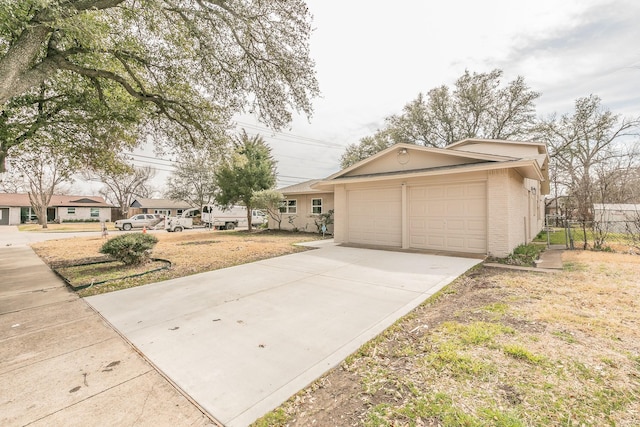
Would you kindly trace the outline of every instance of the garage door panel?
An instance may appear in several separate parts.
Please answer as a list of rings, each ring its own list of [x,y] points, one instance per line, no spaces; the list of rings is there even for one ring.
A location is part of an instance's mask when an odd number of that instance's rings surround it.
[[[349,232],[348,241],[352,243],[391,246],[401,246],[401,214],[402,210],[401,203],[401,188],[373,188],[371,189],[349,190],[347,194],[348,202],[348,228]]]
[[[411,247],[438,250],[486,253],[486,186],[484,182],[450,184],[416,187],[411,187],[409,193],[409,241]],[[421,227],[424,222],[427,227]]]

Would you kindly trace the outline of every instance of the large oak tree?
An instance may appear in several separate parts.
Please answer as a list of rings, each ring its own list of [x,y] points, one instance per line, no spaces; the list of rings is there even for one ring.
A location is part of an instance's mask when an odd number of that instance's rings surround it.
[[[389,116],[385,120],[386,126],[373,135],[361,139],[360,143],[349,145],[342,157],[341,164],[343,168],[399,142],[415,144],[425,146],[442,147],[466,138],[509,139],[527,139],[535,123],[535,100],[541,95],[528,87],[522,76],[503,85],[501,81],[503,72],[497,69],[487,73],[471,73],[467,71],[457,79],[453,88],[443,85],[430,90],[426,95],[420,93],[416,99],[405,105],[401,114]]]
[[[252,111],[266,124],[278,129],[290,122],[294,111],[312,114],[311,99],[319,93],[308,45],[311,17],[303,1],[212,0],[0,0],[0,168],[4,169],[4,160],[10,149],[30,139],[37,140],[39,130],[53,123],[73,123],[74,129],[84,127],[77,135],[95,134],[90,142],[71,134],[67,142],[85,152],[97,143],[100,149],[116,151],[141,140],[140,133],[154,134],[156,140],[181,145],[204,145],[223,139],[231,116],[242,111]],[[108,143],[100,143],[100,129],[105,128],[113,135],[113,127],[120,127],[124,142],[115,138]],[[94,166],[100,164],[89,156]],[[99,129],[92,131],[94,121]]]

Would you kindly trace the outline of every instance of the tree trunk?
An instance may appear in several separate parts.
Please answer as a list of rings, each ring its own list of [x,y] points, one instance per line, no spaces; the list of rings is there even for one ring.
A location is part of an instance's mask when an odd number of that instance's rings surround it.
[[[247,212],[248,228],[248,232],[251,232],[252,230],[252,211],[251,206],[247,206]]]

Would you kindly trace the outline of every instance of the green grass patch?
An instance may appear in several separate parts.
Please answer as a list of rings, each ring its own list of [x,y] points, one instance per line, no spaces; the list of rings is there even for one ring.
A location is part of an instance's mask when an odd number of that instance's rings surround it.
[[[449,338],[454,337],[458,339],[461,344],[466,345],[479,345],[492,342],[495,337],[502,334],[512,334],[516,332],[511,328],[498,323],[485,322],[481,321],[477,321],[469,324],[464,324],[456,322],[445,322],[440,326],[440,330],[446,333]]]
[[[150,261],[143,264],[128,266],[119,261],[108,261],[99,263],[60,267],[56,269],[56,272],[65,278],[72,287],[77,288],[94,283],[119,280],[131,276],[142,274],[168,266],[166,261]]]
[[[511,344],[503,346],[503,352],[507,355],[516,359],[525,361],[532,364],[537,365],[545,364],[547,360],[544,356],[536,355],[531,352],[522,346],[517,344]]]
[[[551,245],[566,245],[567,241],[565,228],[552,228],[548,233],[548,238],[546,231],[542,231],[538,234],[534,240],[534,242],[547,244],[547,240]]]
[[[478,411],[480,418],[484,421],[483,425],[498,427],[523,427],[527,424],[520,420],[517,414],[492,407],[493,408],[483,408]]]
[[[279,408],[271,412],[270,412],[259,419],[252,424],[252,427],[283,427],[289,422],[289,417],[283,409]]]
[[[497,314],[502,315],[506,314],[509,308],[509,305],[505,303],[500,302],[496,302],[496,303],[491,304],[481,307],[482,310],[488,312]]]
[[[409,400],[406,404],[394,409],[393,414],[387,407],[385,420],[388,424],[377,424],[380,425],[405,425],[407,418],[409,421],[409,425],[415,426],[418,419],[439,419],[440,425],[449,426],[455,426],[478,427],[485,425],[481,420],[467,413],[463,410],[455,406],[452,399],[447,395],[443,393],[436,393],[429,396],[424,396]]]
[[[424,363],[427,368],[433,369],[439,372],[446,372],[457,378],[466,378],[485,377],[496,372],[496,366],[474,358],[461,352],[459,347],[450,343],[444,343],[439,346],[437,350],[431,353],[424,358]]]
[[[569,344],[573,344],[578,343],[578,340],[571,334],[567,332],[563,331],[554,331],[556,332],[552,332],[552,335],[564,341]]]

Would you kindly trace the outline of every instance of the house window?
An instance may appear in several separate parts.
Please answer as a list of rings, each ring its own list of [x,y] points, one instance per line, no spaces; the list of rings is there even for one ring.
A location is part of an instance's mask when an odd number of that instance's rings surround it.
[[[90,208],[90,217],[93,218],[99,218],[100,214],[100,209],[98,208]]]
[[[74,207],[68,207],[67,210],[67,214],[70,215],[75,215],[76,211],[76,208]]]
[[[281,213],[292,214],[296,214],[297,212],[297,200],[293,199],[294,200],[287,200],[283,201],[280,207],[280,211]]]
[[[315,198],[317,199],[312,199],[311,203],[312,207],[312,214],[322,214],[322,199],[320,198]]]
[[[177,209],[176,212],[176,216],[181,216],[183,214],[184,210],[185,209]]]

